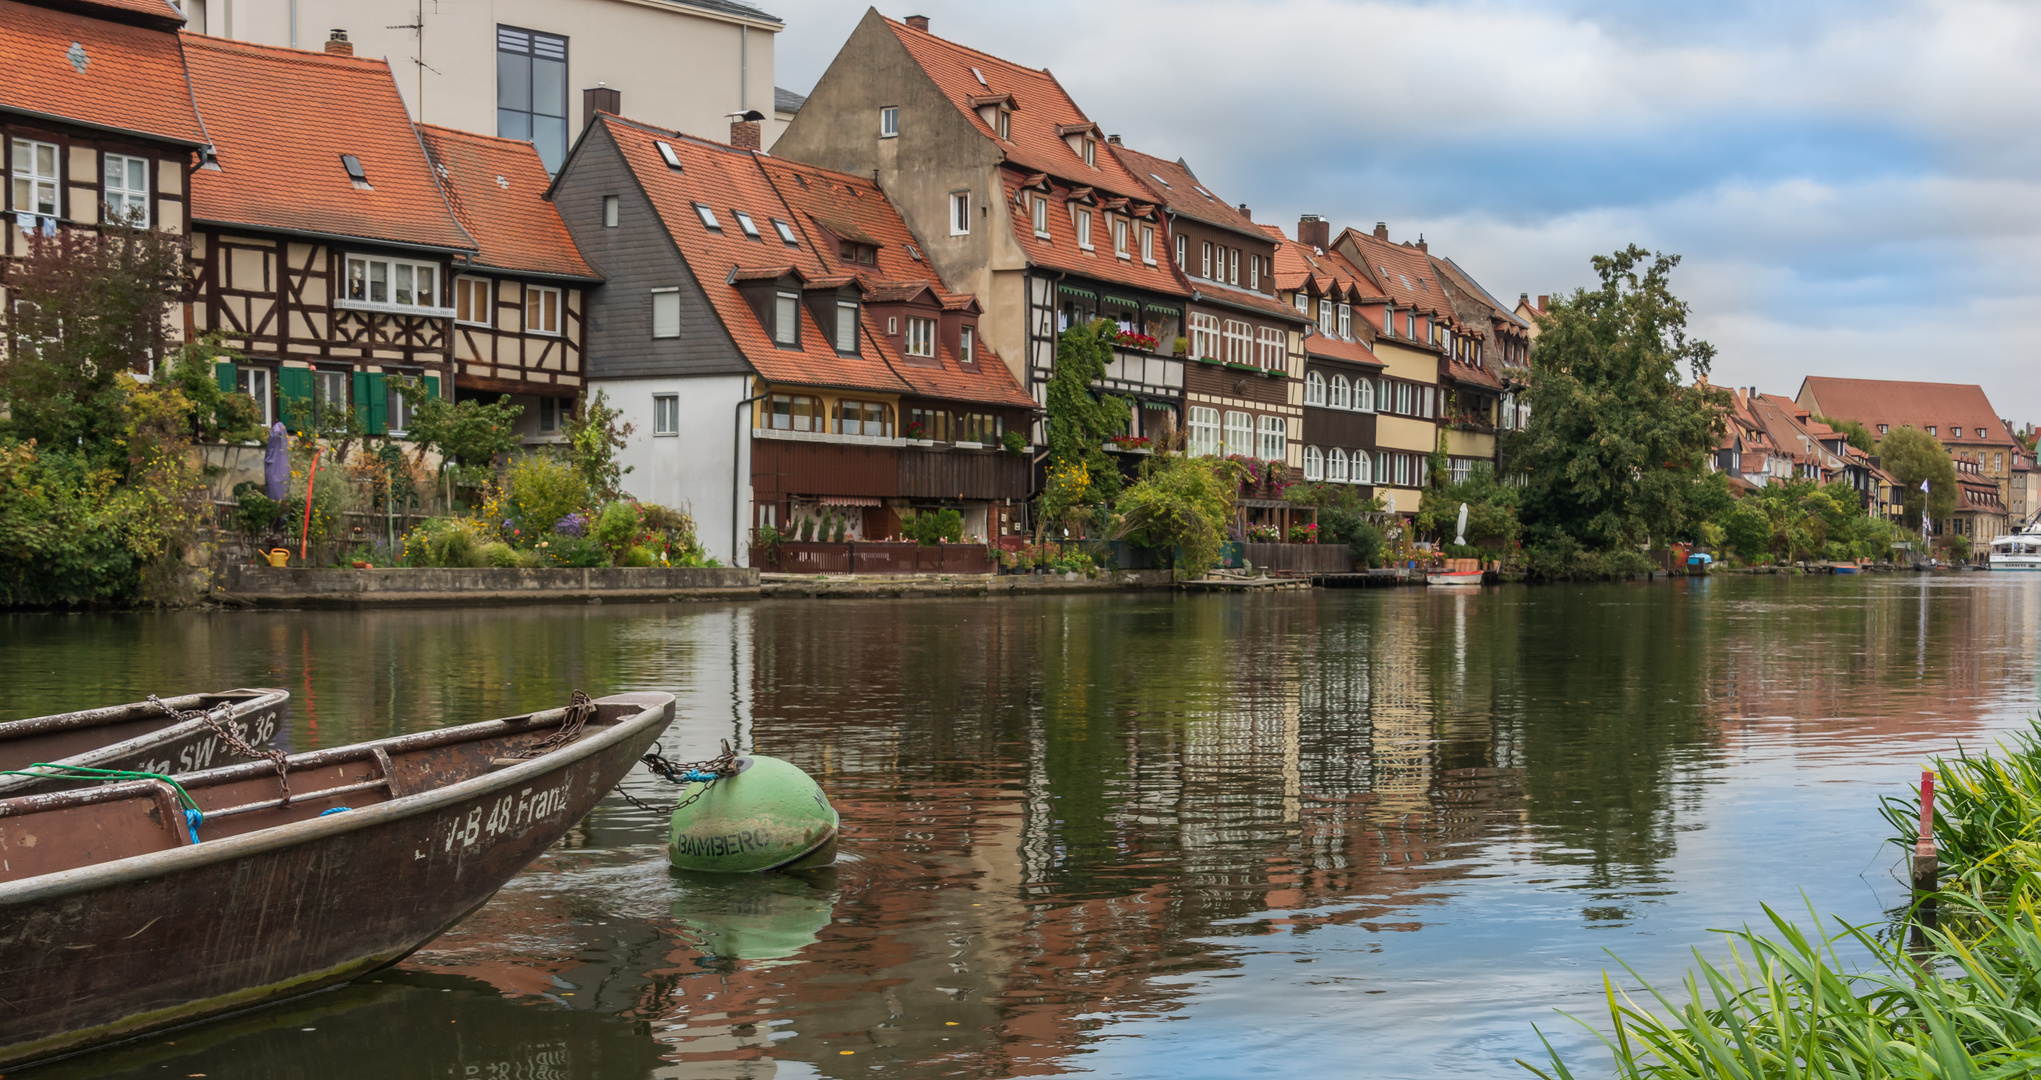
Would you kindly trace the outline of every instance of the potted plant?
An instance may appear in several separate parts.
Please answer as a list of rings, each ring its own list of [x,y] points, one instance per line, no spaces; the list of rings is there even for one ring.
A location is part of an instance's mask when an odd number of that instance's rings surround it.
[[[1151,352],[1155,351],[1159,344],[1159,339],[1154,336],[1126,330],[1121,330],[1115,336],[1115,343],[1121,347]]]
[[[921,441],[928,439],[925,421],[913,420],[908,423],[903,430],[903,437],[909,440]]]
[[[1001,437],[1001,445],[1005,452],[1018,456],[1022,456],[1026,454],[1029,448],[1027,438],[1018,431],[1008,431]]]
[[[1174,339],[1172,350],[1173,355],[1180,358],[1188,356],[1189,350],[1189,343],[1187,337],[1179,336]]]

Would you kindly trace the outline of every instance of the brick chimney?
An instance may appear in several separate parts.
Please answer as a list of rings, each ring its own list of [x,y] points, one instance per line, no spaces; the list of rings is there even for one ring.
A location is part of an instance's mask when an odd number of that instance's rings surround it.
[[[756,150],[761,148],[761,127],[760,122],[735,118],[731,123],[729,144],[734,148]]]
[[[1242,217],[1251,221],[1252,217],[1250,209],[1248,205],[1243,203],[1238,205],[1238,211]]]
[[[1303,214],[1300,218],[1297,228],[1297,238],[1299,243],[1321,250],[1329,246],[1329,222],[1317,214]]]
[[[1119,134],[1112,134],[1107,137],[1107,141],[1110,145],[1117,146],[1123,145],[1122,138]]]
[[[330,31],[329,39],[324,43],[324,50],[327,54],[350,56],[354,55],[354,49],[345,30],[336,28]]]
[[[1540,294],[1537,298],[1537,307],[1541,312],[1548,308],[1549,295]]]
[[[910,15],[905,17],[904,22],[909,28],[926,33],[930,30],[930,19],[924,15]]]
[[[605,112],[621,116],[620,91],[607,87],[605,83],[599,83],[597,87],[583,89],[583,123],[584,129],[591,123],[596,112]]]
[[[1373,235],[1377,240],[1388,241],[1389,237],[1389,232],[1386,223],[1378,221],[1373,231]]]
[[[1415,244],[1417,250],[1428,253],[1428,246],[1421,233]]]

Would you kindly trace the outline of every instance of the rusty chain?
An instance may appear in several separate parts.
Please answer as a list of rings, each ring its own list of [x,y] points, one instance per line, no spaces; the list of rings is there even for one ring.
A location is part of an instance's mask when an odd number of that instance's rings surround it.
[[[275,748],[257,748],[244,741],[222,718],[207,710],[180,710],[162,701],[157,695],[151,694],[146,700],[177,720],[202,722],[215,733],[230,750],[243,758],[268,760],[275,766],[280,792],[280,806],[290,805],[291,794],[287,778],[287,753]],[[231,710],[232,704],[218,706],[218,711]]]
[[[586,724],[597,716],[598,708],[584,691],[575,688],[571,694],[570,703],[565,709],[560,729],[552,735],[512,756],[519,758],[529,758],[538,756],[571,742],[580,736]]]
[[[641,759],[651,772],[676,785],[700,782],[700,787],[684,799],[664,807],[648,804],[627,792],[620,782],[614,790],[635,808],[656,814],[671,815],[702,797],[720,778],[735,774],[736,753],[726,738],[722,743],[722,752],[714,758],[691,762],[674,762],[664,757],[657,745]]]

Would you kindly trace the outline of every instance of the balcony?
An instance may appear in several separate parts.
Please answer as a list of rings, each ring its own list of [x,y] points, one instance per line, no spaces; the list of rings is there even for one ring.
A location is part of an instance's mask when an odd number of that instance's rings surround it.
[[[1103,377],[1094,385],[1109,392],[1145,394],[1153,396],[1176,397],[1182,394],[1184,382],[1184,360],[1122,347],[1114,347],[1112,358],[1106,365]]]
[[[1024,499],[1031,493],[1030,459],[995,449],[882,437],[760,430],[754,432],[752,482],[761,498],[786,495],[973,500]]]

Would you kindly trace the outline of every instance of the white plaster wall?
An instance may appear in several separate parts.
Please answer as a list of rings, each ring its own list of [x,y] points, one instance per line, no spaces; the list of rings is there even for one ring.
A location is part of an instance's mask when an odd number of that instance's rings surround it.
[[[728,566],[747,566],[747,541],[752,512],[750,476],[750,406],[736,407],[748,394],[748,376],[709,376],[590,381],[589,394],[601,389],[610,407],[621,410],[620,421],[635,428],[618,460],[632,470],[623,476],[623,488],[637,500],[682,508],[694,515],[700,540],[710,555]],[[654,436],[653,397],[664,394],[677,394],[680,406],[679,435]],[[732,485],[738,492],[734,522],[741,528],[733,548]],[[748,429],[743,438],[735,440],[736,424]]]

